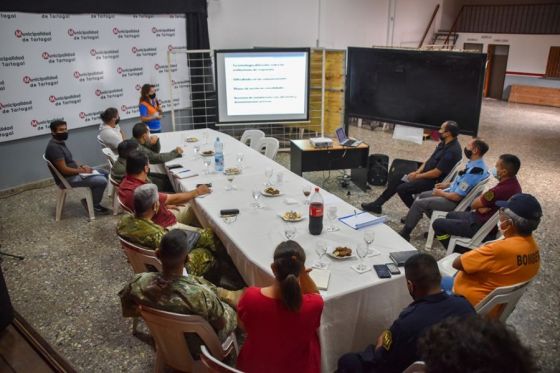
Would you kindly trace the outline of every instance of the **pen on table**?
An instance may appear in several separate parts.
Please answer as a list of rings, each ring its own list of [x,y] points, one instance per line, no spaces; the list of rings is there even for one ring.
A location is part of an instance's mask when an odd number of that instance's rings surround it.
[[[183,170],[179,172],[177,172],[177,174],[186,173],[184,172],[188,172],[191,170],[187,169],[185,170]]]
[[[354,209],[354,217],[358,216],[357,215],[357,210]]]

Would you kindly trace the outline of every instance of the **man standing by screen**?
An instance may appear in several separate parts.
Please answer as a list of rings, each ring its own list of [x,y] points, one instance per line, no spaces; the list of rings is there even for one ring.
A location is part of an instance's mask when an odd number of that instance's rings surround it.
[[[370,203],[361,203],[363,210],[379,214],[382,213],[382,206],[386,202],[397,192],[402,201],[410,208],[414,201],[413,195],[429,190],[433,189],[436,183],[442,181],[462,158],[461,148],[457,138],[459,134],[459,127],[457,123],[453,121],[446,121],[441,126],[439,130],[439,135],[441,140],[432,154],[416,171],[406,174],[397,170],[388,181],[387,189],[374,201]]]

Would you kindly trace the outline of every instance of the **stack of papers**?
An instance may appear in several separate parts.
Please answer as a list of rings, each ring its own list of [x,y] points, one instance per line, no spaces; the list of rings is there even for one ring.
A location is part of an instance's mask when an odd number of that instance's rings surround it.
[[[377,217],[367,212],[362,212],[350,215],[339,218],[338,220],[356,230],[364,228],[372,225],[381,224],[385,222],[387,218],[386,216],[381,216]]]
[[[88,176],[100,175],[100,174],[97,170],[93,169],[91,173],[80,173],[79,175],[83,178],[90,177]]]
[[[170,170],[170,171],[174,176],[175,177],[180,179],[184,179],[196,176],[198,176],[198,174],[196,171],[182,167],[180,168],[175,168]]]
[[[330,271],[325,269],[313,269],[309,274],[309,275],[316,285],[319,290],[327,290],[330,278]]]

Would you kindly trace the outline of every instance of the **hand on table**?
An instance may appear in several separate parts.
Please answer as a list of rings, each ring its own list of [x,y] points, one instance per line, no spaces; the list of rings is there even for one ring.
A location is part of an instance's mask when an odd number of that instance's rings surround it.
[[[176,152],[179,154],[183,154],[184,151],[183,148],[178,146],[177,148],[176,146]]]
[[[150,138],[150,143],[152,144],[156,144],[159,139],[160,138],[156,135],[151,135]]]
[[[211,191],[209,187],[207,185],[203,184],[201,185],[199,185],[196,189],[197,195],[203,195],[211,193]]]

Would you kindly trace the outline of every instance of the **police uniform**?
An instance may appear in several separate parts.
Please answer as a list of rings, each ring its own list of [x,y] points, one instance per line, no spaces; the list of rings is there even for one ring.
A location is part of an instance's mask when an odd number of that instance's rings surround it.
[[[338,373],[380,372],[384,373],[401,372],[419,358],[416,349],[417,340],[427,328],[449,317],[464,317],[475,314],[473,307],[462,297],[447,294],[442,292],[424,297],[415,301],[404,309],[388,330],[384,331],[382,335],[382,345],[378,348],[371,344],[362,352],[345,354],[338,361]]]
[[[512,177],[499,182],[496,186],[490,189],[482,195],[481,200],[484,208],[488,208],[490,210],[480,214],[479,210],[468,211],[455,211],[449,212],[445,218],[436,219],[432,225],[437,239],[441,242],[444,247],[447,248],[451,235],[463,237],[473,237],[474,235],[487,220],[495,214],[497,210],[496,201],[507,201],[514,195],[521,192],[521,187],[516,177]]]
[[[413,230],[424,214],[430,216],[432,211],[452,211],[460,201],[453,201],[441,196],[434,196],[432,190],[420,194],[414,202],[409,211],[406,218],[404,231],[408,234]],[[455,193],[459,195],[463,198],[479,183],[484,179],[488,177],[487,167],[482,159],[467,162],[465,168],[459,172],[449,187],[444,190],[446,192]]]

